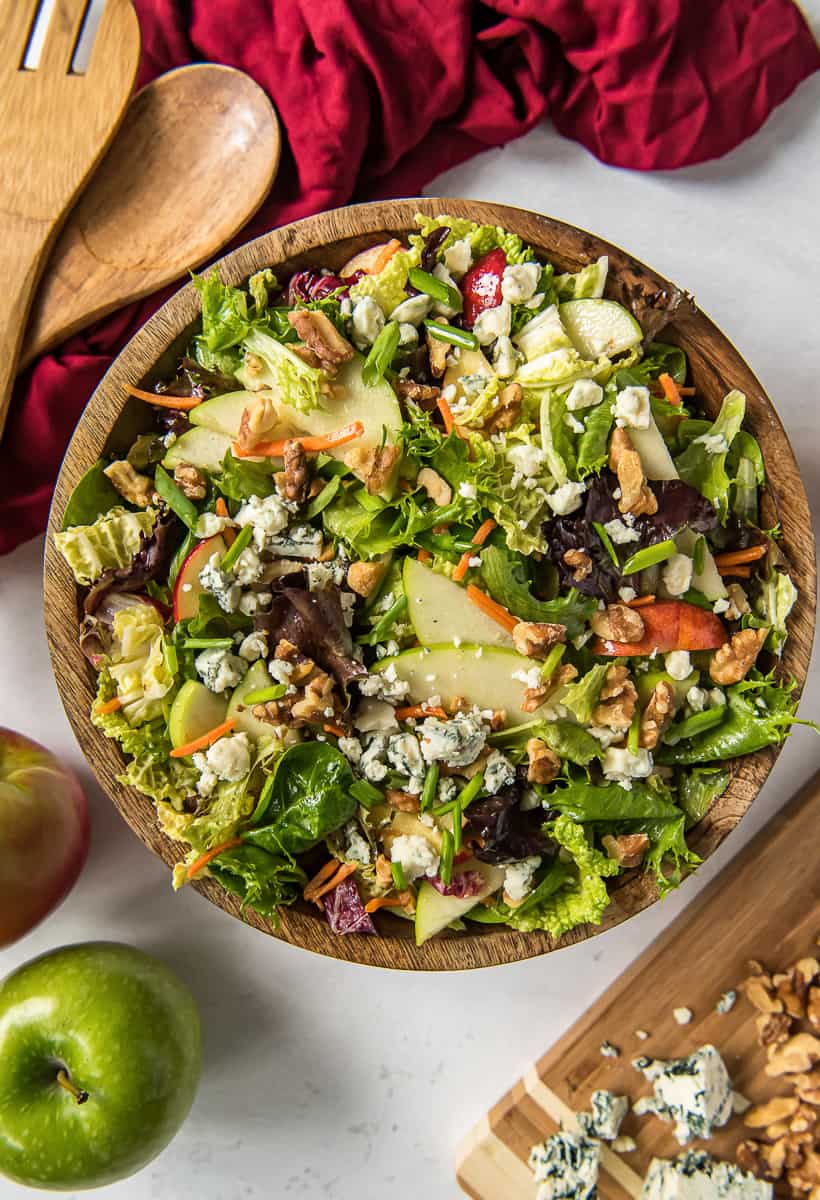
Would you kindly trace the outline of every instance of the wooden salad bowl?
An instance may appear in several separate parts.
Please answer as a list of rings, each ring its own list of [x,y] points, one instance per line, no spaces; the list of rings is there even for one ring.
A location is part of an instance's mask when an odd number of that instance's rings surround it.
[[[161,834],[151,800],[117,782],[125,764],[120,749],[92,726],[88,716],[95,691],[95,674],[80,653],[77,640],[77,591],[69,570],[53,544],[69,495],[82,474],[106,450],[124,451],[152,418],[147,406],[126,396],[125,384],[149,386],[164,373],[187,340],[198,315],[198,296],[190,283],[170,299],[133,338],[112,365],[91,398],[71,440],[56,485],[49,522],[44,571],[45,613],[48,640],[58,689],[73,730],[99,782],[131,828],[170,868],[183,855],[183,847]],[[639,318],[642,304],[662,305],[678,291],[672,284],[616,246],[571,225],[521,209],[465,200],[424,198],[356,205],[307,218],[266,234],[227,255],[217,264],[224,281],[237,285],[260,268],[271,267],[282,275],[310,265],[338,269],[352,254],[365,246],[411,232],[415,213],[449,213],[513,230],[563,271],[575,271],[603,253],[610,257],[609,295],[632,303]],[[773,406],[753,372],[725,335],[687,297],[661,336],[685,349],[700,399],[710,414],[715,414],[726,391],[738,387],[747,397],[747,424],[760,442],[769,475],[763,509],[768,524],[781,523],[783,547],[799,590],[782,667],[801,690],[808,670],[814,629],[816,598],[815,548],[807,498],[790,443]],[[468,969],[520,960],[583,941],[621,922],[656,901],[658,892],[648,878],[635,874],[622,878],[601,925],[579,927],[562,938],[483,925],[434,939],[417,949],[411,923],[389,914],[377,914],[381,936],[334,935],[317,908],[305,905],[283,910],[278,927],[249,910],[242,914],[239,900],[207,878],[192,884],[213,903],[264,932],[317,953],[371,966],[419,970]],[[704,859],[712,854],[749,808],[777,759],[777,746],[734,761],[730,786],[690,834],[690,844]]]

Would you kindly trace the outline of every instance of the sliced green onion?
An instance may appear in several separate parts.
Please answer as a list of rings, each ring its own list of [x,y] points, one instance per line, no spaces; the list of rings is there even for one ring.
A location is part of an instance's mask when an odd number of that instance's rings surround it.
[[[381,617],[369,634],[363,638],[357,639],[363,644],[374,645],[385,640],[387,634],[406,609],[408,603],[406,595],[401,595]]]
[[[156,490],[166,504],[183,522],[189,529],[193,530],[198,522],[199,514],[194,504],[185,496],[162,466],[158,465],[155,470],[154,482]]]
[[[457,799],[452,814],[453,836],[453,847],[455,855],[460,852],[462,844],[462,826],[463,810],[461,805]]]
[[[321,513],[330,503],[335,497],[338,492],[341,485],[341,481],[340,476],[336,475],[329,480],[322,489],[310,502],[306,511],[306,515],[308,519],[312,519]]]
[[[727,705],[719,705],[691,715],[679,724],[671,728],[669,732],[674,735],[675,741],[682,740],[696,736],[720,724],[727,714]]]
[[[425,778],[420,800],[420,809],[423,813],[430,807],[437,794],[437,791],[440,769],[438,762],[433,762],[428,769]]]
[[[380,496],[368,493],[366,487],[361,487],[354,490],[350,493],[361,507],[370,512],[378,512],[386,507],[385,502]]]
[[[639,748],[640,727],[641,719],[641,711],[637,704],[632,722],[629,729],[627,741],[627,749],[630,754],[636,754]]]
[[[551,648],[541,667],[541,679],[549,680],[562,660],[567,648],[565,643],[558,643]]]
[[[698,575],[702,573],[704,567],[706,547],[706,540],[703,535],[699,535],[695,543],[693,551],[693,570],[694,574]]]
[[[457,798],[438,805],[431,810],[433,816],[437,818],[452,812],[458,803],[458,799]]]
[[[187,638],[183,640],[181,644],[184,649],[193,649],[222,648],[227,649],[232,647],[234,643],[232,637],[224,637],[222,638]]]
[[[433,275],[419,268],[411,268],[408,273],[408,281],[412,287],[438,301],[459,312],[463,309],[463,298],[459,291]]]
[[[441,845],[441,849],[439,869],[439,875],[442,881],[446,884],[450,884],[452,880],[454,849],[453,837],[447,829],[442,832]]]
[[[623,576],[635,573],[665,561],[678,550],[673,539],[667,539],[635,552],[626,562],[621,569]]]
[[[222,558],[220,566],[223,571],[230,571],[250,542],[253,535],[253,526],[249,524],[241,529],[234,541]]]
[[[484,774],[482,772],[473,776],[458,795],[455,802],[463,812],[477,796],[482,789],[484,784]]]
[[[391,862],[391,871],[395,888],[399,891],[404,891],[408,886],[407,881],[403,867],[400,862]]]
[[[374,341],[362,367],[362,379],[366,386],[373,386],[383,377],[393,358],[399,345],[400,337],[399,324],[395,321],[390,321],[383,328]]]
[[[620,563],[609,535],[603,525],[598,522],[592,522],[592,525],[614,565],[620,570]]]
[[[252,705],[265,703],[277,700],[284,696],[287,690],[287,685],[283,684],[276,684],[269,687],[249,692],[242,697],[242,703],[245,705]]]
[[[430,335],[438,340],[443,341],[461,347],[474,350],[478,348],[478,340],[473,333],[453,327],[449,324],[426,319],[424,323]]]
[[[163,646],[163,650],[166,668],[171,675],[175,676],[178,670],[178,657],[175,645],[170,641],[164,639]]]
[[[359,804],[368,809],[384,803],[385,798],[382,792],[368,781],[363,779],[356,779],[350,786],[350,794],[356,799]]]

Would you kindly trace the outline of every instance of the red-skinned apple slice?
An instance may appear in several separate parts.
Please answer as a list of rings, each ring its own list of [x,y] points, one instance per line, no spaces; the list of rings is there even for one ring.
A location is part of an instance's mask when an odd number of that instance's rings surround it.
[[[175,622],[195,617],[198,610],[199,598],[203,590],[199,581],[199,574],[213,554],[224,555],[227,549],[226,544],[220,533],[199,543],[189,552],[181,567],[174,586],[173,599],[173,613]]]
[[[667,652],[678,650],[692,651],[716,649],[727,641],[728,635],[725,627],[719,617],[712,612],[682,601],[667,601],[644,606],[637,610],[644,621],[645,630],[643,640],[633,643],[624,643],[598,638],[592,644],[593,653],[604,656],[627,656],[648,655],[654,651]]]
[[[464,323],[470,329],[482,311],[499,306],[502,299],[502,280],[507,261],[505,253],[501,248],[496,248],[484,256],[465,274],[460,284],[460,289],[464,298]]]

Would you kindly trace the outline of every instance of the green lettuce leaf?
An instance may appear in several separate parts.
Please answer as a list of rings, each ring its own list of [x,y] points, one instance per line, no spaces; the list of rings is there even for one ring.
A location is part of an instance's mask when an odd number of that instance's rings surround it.
[[[726,790],[732,774],[728,769],[718,768],[695,767],[691,770],[681,772],[678,782],[678,802],[686,817],[686,828],[691,827],[699,822],[706,814],[715,800]]]
[[[560,703],[570,711],[582,725],[589,724],[592,719],[592,714],[597,704],[610,664],[605,663],[594,666],[577,680],[567,685],[563,690],[560,697]]]
[[[221,472],[212,479],[214,483],[223,496],[233,500],[243,501],[254,495],[264,498],[273,494],[276,490],[274,476],[277,466],[270,460],[263,462],[244,461],[237,458],[228,449],[223,460]]]
[[[608,260],[607,256],[601,256],[594,262],[589,264],[577,272],[559,275],[555,277],[555,284],[559,298],[563,301],[568,300],[586,298],[599,298],[603,296],[605,288],[608,270]]]
[[[665,790],[634,780],[632,786],[628,791],[615,782],[596,785],[584,780],[575,780],[566,787],[557,787],[550,793],[549,804],[577,822],[618,822],[654,819],[663,820],[676,820],[682,815]]]
[[[524,355],[528,363],[546,354],[559,349],[572,349],[572,343],[561,321],[558,307],[553,304],[529,319],[517,333],[514,339],[515,343]]]
[[[199,852],[205,851],[234,837],[243,823],[250,817],[256,807],[257,799],[249,788],[250,775],[236,782],[220,781],[212,796],[199,806],[196,814],[186,828],[185,835],[190,844]]]
[[[309,742],[289,747],[277,761],[260,799],[259,818],[268,822],[245,833],[244,840],[273,854],[293,857],[304,853],[352,818],[358,804],[349,791],[354,777],[348,762],[340,752],[326,743]]]
[[[699,490],[718,510],[721,521],[725,523],[728,514],[730,479],[726,469],[726,463],[730,448],[745,415],[745,396],[739,391],[733,390],[724,398],[719,415],[706,432],[697,436],[675,460],[675,464],[681,478]]]
[[[114,507],[88,525],[76,525],[55,534],[55,543],[79,584],[89,585],[97,580],[106,570],[128,566],[139,549],[143,535],[149,536],[155,524],[157,513],[153,508],[132,512],[122,507]]]
[[[420,252],[416,247],[409,250],[399,250],[394,253],[382,270],[376,274],[365,275],[350,288],[349,295],[351,302],[355,305],[358,300],[367,297],[374,299],[387,317],[407,297],[405,289],[409,270],[419,264]]]
[[[468,238],[470,242],[474,261],[499,247],[503,249],[509,264],[517,264],[533,260],[535,255],[531,247],[525,244],[519,236],[509,232],[498,226],[486,225],[479,225],[464,218],[453,217],[446,214],[431,218],[419,213],[414,217],[421,234],[409,236],[410,243],[419,254],[424,241],[432,231],[443,226],[449,227],[450,232],[440,247],[440,252],[449,247],[453,242]]]
[[[121,709],[114,712],[102,714],[97,709],[117,695],[116,683],[107,669],[103,668],[98,677],[96,695],[92,704],[90,716],[91,721],[106,737],[117,741],[125,754],[147,761],[163,761],[172,749],[165,720],[160,718],[133,727]]]
[[[681,813],[677,820],[661,822],[648,822],[642,828],[648,835],[652,844],[644,860],[644,870],[654,872],[660,896],[664,897],[681,883],[685,868],[698,866],[702,860],[694,851],[690,850],[685,841],[685,814]]]
[[[190,814],[183,814],[181,811],[186,800],[195,795],[198,773],[195,768],[176,759],[167,758],[163,761],[149,758],[135,758],[127,763],[125,771],[117,777],[119,782],[134,788],[158,803],[167,803],[171,809],[180,812],[181,817],[190,819]]]
[[[771,568],[766,578],[761,581],[759,590],[754,598],[754,613],[759,620],[753,620],[748,623],[759,627],[770,626],[770,632],[765,644],[767,649],[776,654],[780,655],[788,635],[786,622],[798,598],[798,591],[787,572]]]
[[[103,471],[106,465],[101,459],[86,471],[75,486],[70,496],[64,512],[61,528],[64,531],[74,526],[90,526],[102,515],[108,513],[112,508],[123,505],[123,500]]]
[[[206,277],[193,275],[194,286],[199,294],[202,313],[202,332],[198,340],[210,353],[218,353],[240,344],[250,330],[251,320],[248,310],[248,294],[241,289],[223,283],[215,267]]]
[[[608,395],[600,404],[576,414],[582,419],[585,427],[584,433],[578,436],[576,465],[575,469],[578,479],[582,479],[591,474],[598,474],[608,462],[608,443],[614,417],[614,408],[612,398]]]
[[[246,353],[243,365],[235,372],[239,381],[250,390],[258,390],[265,387],[277,389],[282,401],[301,411],[306,412],[320,406],[322,401],[322,388],[328,381],[323,371],[306,363],[288,346],[261,329],[252,328],[243,339],[242,345]]]
[[[244,907],[250,907],[260,914],[277,923],[277,908],[293,904],[298,898],[307,878],[303,870],[290,861],[275,856],[256,846],[246,844],[225,851],[209,864],[210,874],[228,891],[240,897]]]
[[[588,378],[603,382],[608,378],[612,368],[611,361],[602,354],[595,361],[583,359],[576,349],[568,348],[558,348],[541,354],[519,367],[515,379],[526,390],[550,388],[571,384],[582,378]]]
[[[481,554],[481,576],[491,596],[523,621],[560,623],[566,626],[568,637],[572,638],[581,633],[592,614],[596,611],[597,603],[594,597],[583,596],[575,589],[571,589],[565,594],[550,600],[539,600],[531,592],[525,565],[521,558],[498,546],[486,545]]]
[[[162,702],[174,686],[174,677],[168,669],[164,646],[162,616],[152,604],[137,603],[118,611],[114,617],[111,648],[108,657],[108,671],[116,686],[118,696],[122,702],[121,712],[133,726],[160,716],[162,710]]]

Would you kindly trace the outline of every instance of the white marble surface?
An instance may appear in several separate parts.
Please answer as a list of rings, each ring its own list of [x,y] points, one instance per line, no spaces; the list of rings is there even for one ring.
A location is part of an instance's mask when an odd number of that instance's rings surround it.
[[[332,1200],[419,1195],[435,1200],[457,1196],[451,1168],[457,1141],[508,1086],[679,911],[820,764],[820,745],[808,731],[797,729],[749,816],[709,864],[672,899],[591,943],[546,959],[479,973],[426,977],[378,972],[313,957],[243,927],[191,892],[172,896],[166,871],[131,834],[93,783],[67,725],[53,684],[41,619],[40,543],[35,541],[0,562],[0,722],[42,739],[79,769],[88,787],[94,817],[94,841],[88,866],[77,888],[55,916],[0,958],[3,973],[27,958],[61,944],[94,938],[124,940],[155,952],[177,968],[199,1000],[205,1028],[206,1067],[192,1116],[172,1145],[138,1177],[100,1192],[100,1200],[267,1200],[272,1196]],[[820,514],[820,438],[817,414],[817,197],[820,192],[820,75],[805,83],[757,136],[722,161],[675,173],[644,175],[609,169],[547,127],[447,174],[429,192],[503,201],[542,211],[602,233],[692,291],[748,358],[778,406],[799,457],[815,512]],[[820,688],[813,678],[804,697],[803,716],[820,714]],[[0,1200],[18,1200],[26,1191],[0,1181]]]

